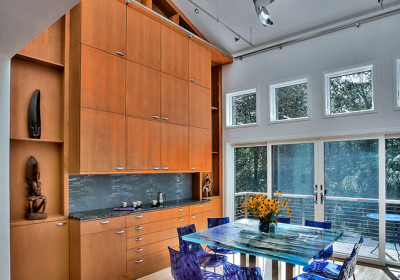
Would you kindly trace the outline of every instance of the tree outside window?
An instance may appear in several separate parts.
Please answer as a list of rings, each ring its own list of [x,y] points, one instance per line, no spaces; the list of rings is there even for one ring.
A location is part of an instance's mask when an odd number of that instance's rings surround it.
[[[254,89],[249,90],[227,94],[227,126],[238,126],[243,125],[254,124],[257,122],[256,117],[257,112],[256,107],[256,90]]]

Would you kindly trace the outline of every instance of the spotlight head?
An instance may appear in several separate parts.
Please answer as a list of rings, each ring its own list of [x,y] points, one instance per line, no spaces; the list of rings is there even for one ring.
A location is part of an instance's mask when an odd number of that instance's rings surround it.
[[[195,8],[194,11],[195,14],[199,14],[199,9],[197,8]]]
[[[253,0],[253,1],[257,15],[264,27],[273,25],[270,15],[266,7],[270,4],[276,0]]]

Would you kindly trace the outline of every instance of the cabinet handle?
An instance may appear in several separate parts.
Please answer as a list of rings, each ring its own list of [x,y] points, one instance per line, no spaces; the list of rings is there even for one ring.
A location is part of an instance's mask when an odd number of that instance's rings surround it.
[[[143,259],[139,259],[141,260],[136,260],[136,263],[140,263],[143,262]]]
[[[202,208],[205,206],[203,205],[198,206],[201,208]]]
[[[184,209],[183,208],[179,208],[178,211],[183,211]]]
[[[168,117],[164,117],[163,120],[168,120]]]
[[[155,119],[159,119],[159,116],[154,115],[153,118]]]
[[[191,218],[196,218],[196,216],[192,216]]]
[[[183,221],[185,219],[181,218],[180,217],[179,221]]]
[[[153,170],[159,170],[161,168],[157,167],[153,167]]]
[[[136,226],[136,230],[142,230],[144,228],[141,226],[137,227]]]
[[[103,224],[107,224],[111,221],[107,220],[106,221],[102,221],[99,223]]]
[[[60,222],[55,225],[60,226],[62,226],[67,223]]]
[[[136,238],[136,241],[140,241],[144,239],[141,237],[138,238]]]
[[[136,252],[142,252],[143,250],[143,248],[140,248],[136,249]]]
[[[140,215],[137,215],[136,218],[142,218],[144,216]]]
[[[124,56],[124,53],[117,51],[116,50],[116,54],[121,55],[119,56]]]
[[[195,170],[195,167],[191,167],[191,170]]]
[[[192,79],[189,80],[194,83],[196,80],[192,78]]]
[[[120,230],[122,231],[117,231],[116,234],[123,234],[124,232],[124,230]]]
[[[125,168],[121,167],[115,167],[116,170],[123,170]]]
[[[163,170],[168,170],[169,168],[168,167],[164,167]]]

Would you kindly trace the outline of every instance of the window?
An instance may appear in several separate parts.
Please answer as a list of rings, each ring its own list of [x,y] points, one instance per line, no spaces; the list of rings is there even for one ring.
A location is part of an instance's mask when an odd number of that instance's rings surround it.
[[[396,60],[396,73],[395,71],[396,79],[396,86],[397,84],[396,91],[396,104],[397,108],[400,108],[400,59]]]
[[[227,95],[227,126],[236,126],[254,124],[256,123],[256,89],[247,90],[228,94]]]
[[[337,72],[331,73],[325,75],[325,115],[334,115],[347,114],[352,112],[373,111],[374,107],[373,80],[373,65],[369,65],[363,67],[355,68]]]
[[[284,83],[276,84],[270,86],[270,116],[271,122],[288,120],[308,118],[308,104],[307,83],[307,79],[302,79]]]

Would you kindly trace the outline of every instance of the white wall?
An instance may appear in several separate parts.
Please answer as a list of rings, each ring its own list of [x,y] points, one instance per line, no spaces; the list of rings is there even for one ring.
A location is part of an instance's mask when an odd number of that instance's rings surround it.
[[[9,150],[10,136],[9,132],[10,128],[10,59],[0,56],[0,132],[0,194],[0,240],[1,244],[0,249],[0,279],[10,279],[10,214],[9,191]]]
[[[400,132],[400,111],[394,111],[394,58],[400,56],[400,14],[364,24],[359,27],[350,28],[327,35],[268,52],[245,58],[223,68],[222,76],[223,94],[239,90],[257,87],[258,91],[258,126],[243,128],[225,128],[223,132],[224,142],[233,143],[255,142],[276,139],[324,136],[333,134],[344,135],[356,133],[387,132]],[[350,66],[366,64],[372,62],[376,63],[376,83],[375,102],[377,113],[353,116],[329,118],[323,118],[323,72]],[[268,84],[305,76],[309,76],[309,90],[311,94],[310,111],[312,120],[279,124],[268,124]],[[269,32],[266,28],[266,37]]]

